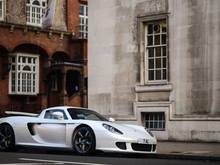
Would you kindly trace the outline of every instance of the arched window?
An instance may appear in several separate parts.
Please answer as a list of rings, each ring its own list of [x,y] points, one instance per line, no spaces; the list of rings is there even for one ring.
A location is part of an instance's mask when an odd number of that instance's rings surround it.
[[[42,24],[42,19],[45,14],[47,6],[47,0],[27,0],[26,5],[26,9],[27,23],[28,25],[41,26]]]

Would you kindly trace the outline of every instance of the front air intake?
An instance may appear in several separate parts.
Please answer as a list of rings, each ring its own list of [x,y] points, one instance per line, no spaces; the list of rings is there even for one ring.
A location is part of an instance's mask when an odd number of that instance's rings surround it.
[[[116,146],[120,149],[125,150],[127,149],[126,144],[125,142],[116,142]]]

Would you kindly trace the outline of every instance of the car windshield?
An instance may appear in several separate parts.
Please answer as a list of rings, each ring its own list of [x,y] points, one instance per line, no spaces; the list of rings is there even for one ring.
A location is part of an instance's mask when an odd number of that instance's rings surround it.
[[[109,121],[106,118],[94,111],[82,109],[79,109],[69,108],[68,111],[70,115],[73,120],[87,120],[102,121]]]

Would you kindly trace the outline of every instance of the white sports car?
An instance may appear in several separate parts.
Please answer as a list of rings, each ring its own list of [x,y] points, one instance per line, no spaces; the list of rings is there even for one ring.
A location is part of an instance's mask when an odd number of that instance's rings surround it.
[[[44,110],[38,115],[24,114],[30,116],[13,116],[2,118],[0,120],[0,150],[4,151],[13,150],[15,147],[20,145],[25,146],[50,147],[59,148],[63,148],[72,150],[79,154],[83,155],[91,153],[97,150],[112,152],[121,152],[144,153],[156,153],[156,138],[150,131],[141,126],[134,125],[118,124],[114,122],[106,120],[105,118],[96,112],[87,109],[67,106],[59,106],[50,108]]]

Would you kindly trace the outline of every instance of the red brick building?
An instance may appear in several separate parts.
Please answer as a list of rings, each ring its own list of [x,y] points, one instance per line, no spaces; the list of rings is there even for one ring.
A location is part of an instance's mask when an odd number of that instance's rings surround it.
[[[0,0],[0,114],[7,110],[34,112],[46,107],[54,106],[58,105],[87,106],[87,33],[88,15],[87,0]],[[46,28],[42,28],[45,13],[52,11],[52,5],[54,5],[52,26]]]

